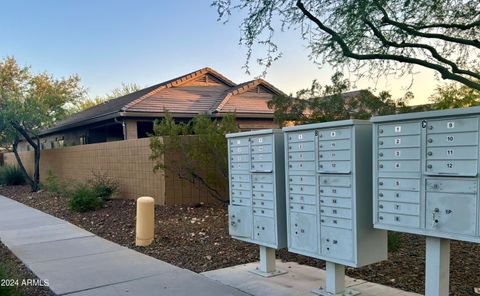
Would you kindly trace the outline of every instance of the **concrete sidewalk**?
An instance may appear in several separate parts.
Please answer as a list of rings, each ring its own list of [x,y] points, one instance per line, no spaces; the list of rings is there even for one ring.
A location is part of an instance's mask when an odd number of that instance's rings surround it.
[[[139,295],[195,295],[199,296],[216,295],[249,295],[236,289],[185,269],[180,268],[121,246],[96,236],[67,222],[2,196],[0,196],[0,240],[42,280],[48,280],[49,286],[53,292],[59,295],[85,296],[90,295]]]

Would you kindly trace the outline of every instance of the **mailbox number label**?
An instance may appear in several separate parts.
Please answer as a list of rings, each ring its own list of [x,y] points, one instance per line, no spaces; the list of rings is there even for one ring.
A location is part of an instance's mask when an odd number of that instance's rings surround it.
[[[453,155],[454,154],[454,150],[452,149],[447,149],[447,155]]]
[[[395,181],[395,185],[398,186],[400,186],[400,182],[399,181]]]
[[[395,144],[397,145],[401,144],[401,139],[399,138],[395,138]]]
[[[447,122],[447,128],[450,129],[454,128],[455,124],[452,120],[451,122]]]
[[[454,142],[454,136],[447,136],[447,141],[450,142]]]
[[[396,133],[400,133],[401,131],[401,126],[395,126],[394,130],[395,130]]]
[[[241,140],[237,140],[237,144],[241,144]]]
[[[400,168],[400,163],[395,163],[394,167],[395,165],[395,168]]]
[[[258,141],[260,143],[264,142],[263,141],[263,138],[259,138]]]
[[[303,134],[299,134],[298,136],[298,140],[299,138],[300,140],[303,139]]]
[[[447,168],[452,169],[453,167],[453,163],[447,163]]]
[[[398,157],[400,157],[401,153],[401,151],[400,150],[396,150],[395,152],[395,156]]]
[[[333,131],[330,133],[331,137],[336,137],[336,133],[337,132]]]

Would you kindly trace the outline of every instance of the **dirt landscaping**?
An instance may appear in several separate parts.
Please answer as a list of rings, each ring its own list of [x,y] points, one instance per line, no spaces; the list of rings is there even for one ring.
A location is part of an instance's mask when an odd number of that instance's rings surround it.
[[[258,250],[256,246],[231,239],[228,234],[227,213],[226,207],[217,205],[177,206],[156,206],[156,240],[151,246],[139,248],[134,246],[135,236],[135,202],[131,200],[112,200],[107,202],[104,208],[93,212],[76,213],[69,210],[65,198],[45,192],[31,193],[27,186],[0,187],[0,194],[6,196],[70,222],[109,240],[183,268],[201,272],[251,262],[258,260]],[[419,235],[399,234],[400,240],[399,251],[389,253],[389,260],[359,269],[347,268],[347,275],[357,278],[399,288],[408,291],[423,293],[424,282],[425,239]],[[480,244],[452,241],[451,278],[450,286],[453,295],[478,295],[473,292],[474,287],[480,287]],[[325,266],[323,261],[291,253],[281,249],[278,253],[278,258],[322,268]]]

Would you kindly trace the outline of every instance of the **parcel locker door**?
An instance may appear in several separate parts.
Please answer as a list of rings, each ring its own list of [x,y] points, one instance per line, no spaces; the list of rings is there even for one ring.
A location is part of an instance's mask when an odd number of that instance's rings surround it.
[[[254,237],[255,241],[262,243],[262,242],[268,244],[275,244],[275,232],[276,234],[274,220],[273,218],[262,217],[260,216],[254,216]]]
[[[243,206],[230,205],[228,208],[229,214],[229,231],[230,235],[240,237],[252,237],[252,217],[251,208]]]
[[[290,212],[290,247],[297,250],[302,250],[313,253],[318,253],[318,244],[317,229],[316,216],[314,215],[294,212]]]

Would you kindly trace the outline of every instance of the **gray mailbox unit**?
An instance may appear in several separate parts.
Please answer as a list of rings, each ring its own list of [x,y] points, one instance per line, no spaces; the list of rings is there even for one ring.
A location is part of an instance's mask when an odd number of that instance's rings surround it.
[[[448,295],[448,284],[449,238],[480,243],[479,218],[478,168],[479,164],[479,129],[480,107],[446,110],[386,116],[372,118],[374,129],[374,224],[375,228],[427,235],[427,258],[426,295]]]
[[[286,247],[285,211],[284,162],[284,142],[281,130],[261,130],[257,131],[228,134],[229,164],[230,201],[229,212],[229,233],[233,238],[260,245],[260,266],[256,272],[263,276],[271,276],[283,273],[275,269],[275,250]]]
[[[287,208],[288,248],[291,252],[327,260],[327,281],[325,289],[313,291],[323,295],[334,295],[344,292],[344,265],[355,267],[362,266],[387,259],[387,249],[386,232],[374,229],[371,221],[372,209],[372,186],[371,125],[369,121],[355,120],[342,121],[287,127],[283,129],[285,133],[286,165]]]

